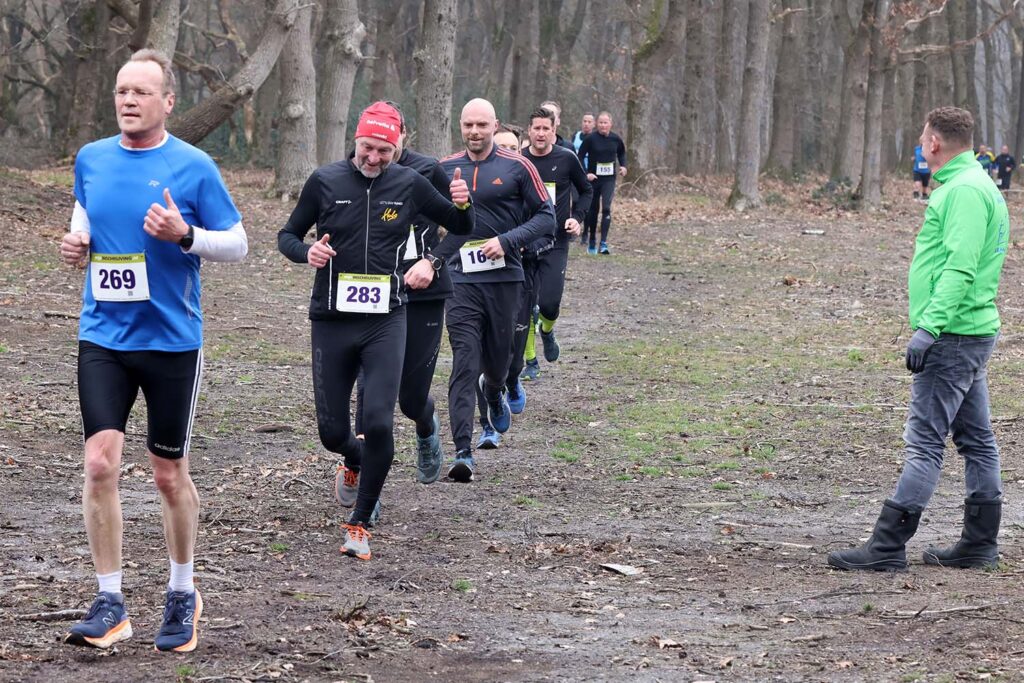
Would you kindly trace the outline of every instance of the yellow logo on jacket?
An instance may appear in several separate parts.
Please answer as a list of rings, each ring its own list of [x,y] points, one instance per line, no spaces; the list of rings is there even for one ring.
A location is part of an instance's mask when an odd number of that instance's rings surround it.
[[[391,208],[387,208],[381,216],[381,220],[386,222],[394,220],[398,218],[398,212]]]

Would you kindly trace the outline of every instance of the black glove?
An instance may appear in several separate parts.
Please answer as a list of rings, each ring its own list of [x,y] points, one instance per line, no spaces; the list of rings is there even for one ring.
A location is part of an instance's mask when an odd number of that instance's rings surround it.
[[[906,352],[906,367],[912,373],[920,373],[924,368],[926,359],[932,346],[936,340],[927,330],[921,329],[917,329],[909,341]]]

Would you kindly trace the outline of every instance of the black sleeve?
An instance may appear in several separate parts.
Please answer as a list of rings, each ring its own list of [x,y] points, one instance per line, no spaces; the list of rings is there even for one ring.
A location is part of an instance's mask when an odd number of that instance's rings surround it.
[[[591,135],[584,137],[578,152],[576,153],[581,164],[583,164],[585,159],[590,151],[591,145],[590,141]],[[584,167],[585,173],[592,173],[595,171],[590,168]]]
[[[554,211],[546,188],[531,165],[528,169],[524,165],[518,175],[520,192],[530,217],[526,222],[498,236],[505,252],[517,251],[540,237],[554,237],[556,230],[556,223]]]
[[[475,225],[475,210],[471,203],[464,209],[459,209],[422,176],[417,173],[414,177],[414,190],[418,212],[422,214],[439,224],[446,226],[447,230],[452,234],[465,235],[471,233]]]
[[[446,198],[450,199],[450,194],[449,190],[451,181],[439,162],[433,166],[429,179],[434,188]]]
[[[626,167],[626,152],[624,144],[620,136],[617,140],[617,148],[616,152],[618,160],[620,167]]]
[[[310,228],[317,223],[319,215],[319,204],[318,189],[320,184],[318,170],[308,178],[299,196],[298,201],[286,224],[278,233],[278,247],[280,252],[290,260],[296,263],[306,263],[308,252],[311,246],[304,243],[304,239]]]
[[[592,201],[593,197],[593,186],[587,178],[586,173],[579,162],[574,166],[570,163],[570,179],[578,194],[577,200],[573,203],[571,216],[579,222],[583,223]]]

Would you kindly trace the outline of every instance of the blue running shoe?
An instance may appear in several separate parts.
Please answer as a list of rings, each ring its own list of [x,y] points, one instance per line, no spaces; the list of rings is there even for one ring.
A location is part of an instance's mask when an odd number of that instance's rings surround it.
[[[478,449],[495,449],[500,445],[501,435],[489,426],[484,426],[483,431],[479,439],[477,446]]]
[[[520,378],[525,381],[536,381],[539,377],[540,372],[539,367],[539,363],[536,359],[526,360],[524,368],[520,375]]]
[[[526,403],[527,395],[521,380],[517,378],[515,388],[508,390],[508,402],[511,412],[517,415],[523,413]]]
[[[555,336],[554,328],[549,333],[542,330],[540,335],[542,340],[544,357],[547,362],[553,362],[557,361],[560,355],[560,347]]]
[[[598,253],[595,244],[592,243],[588,245],[587,252],[590,255],[595,255]]]
[[[131,624],[124,603],[123,593],[99,592],[84,618],[70,629],[64,639],[65,643],[81,646],[88,646],[105,649],[110,647],[116,643],[129,638],[133,635]]]
[[[167,590],[166,603],[161,627],[154,641],[156,651],[189,652],[195,650],[198,640],[198,625],[203,609],[203,602],[199,591],[187,592]]]
[[[600,242],[599,253],[603,255],[610,255],[611,253],[609,247],[606,242]]]
[[[497,401],[493,403],[487,399],[484,375],[481,374],[479,378],[479,387],[484,396],[487,407],[487,420],[491,426],[499,433],[503,433],[507,432],[511,425],[511,411],[508,400],[507,393],[504,389],[500,392]]]
[[[469,449],[465,449],[458,452],[453,462],[448,471],[448,477],[457,482],[468,483],[473,481],[475,470],[475,462]]]
[[[431,436],[424,438],[417,436],[417,481],[424,484],[434,483],[440,476],[443,459],[440,441],[440,424],[436,409],[433,416],[433,426],[434,430]]]

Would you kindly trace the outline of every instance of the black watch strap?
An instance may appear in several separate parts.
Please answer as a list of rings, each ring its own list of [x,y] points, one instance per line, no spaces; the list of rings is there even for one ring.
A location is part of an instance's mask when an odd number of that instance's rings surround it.
[[[194,226],[189,225],[187,233],[179,240],[179,244],[183,249],[188,250],[193,246],[195,233],[194,230]]]

